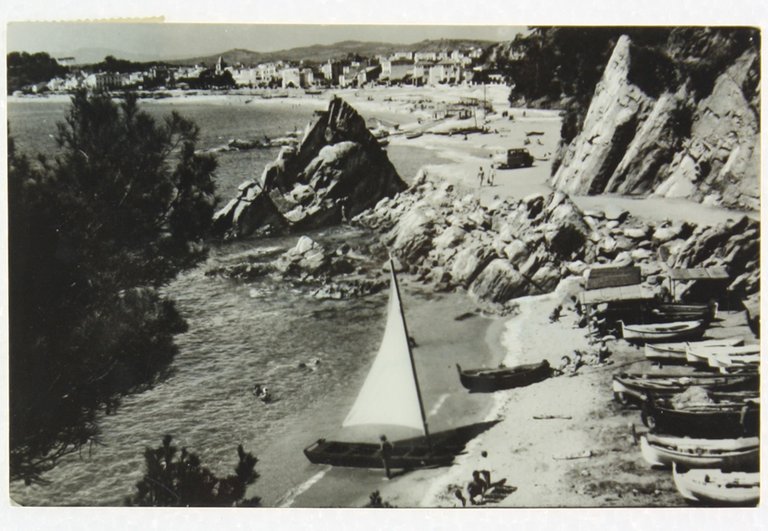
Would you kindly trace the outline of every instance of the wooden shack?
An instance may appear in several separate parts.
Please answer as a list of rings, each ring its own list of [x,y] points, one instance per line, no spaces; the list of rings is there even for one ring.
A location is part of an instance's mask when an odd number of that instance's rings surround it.
[[[597,265],[591,267],[587,272],[587,279],[586,290],[592,290],[625,286],[638,285],[641,281],[641,271],[639,266],[629,266]]]
[[[674,300],[678,300],[683,295],[679,283],[696,283],[685,290],[687,300],[691,302],[696,301],[706,302],[712,299],[722,301],[727,295],[726,290],[730,281],[730,277],[726,268],[721,266],[715,267],[683,268],[674,268],[669,270],[670,292]]]

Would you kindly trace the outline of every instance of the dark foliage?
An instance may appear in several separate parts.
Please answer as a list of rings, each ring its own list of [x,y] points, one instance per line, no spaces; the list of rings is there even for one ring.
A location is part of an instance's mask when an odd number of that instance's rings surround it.
[[[390,504],[390,503],[383,500],[378,489],[369,495],[369,502],[363,508],[394,508],[396,507]]]
[[[630,68],[628,74],[628,81],[635,85],[652,98],[658,98],[661,94],[674,88],[679,82],[676,66],[663,49],[655,47],[644,47],[632,45],[630,49]]]
[[[627,34],[638,47],[659,47],[667,41],[672,28],[588,27],[550,27],[535,29],[528,35],[518,35],[512,45],[515,59],[507,62],[506,73],[515,85],[510,97],[511,101],[524,100],[528,102],[540,100],[545,104],[559,103],[560,99],[567,98],[582,104],[588,103],[601,76],[618,38]]]
[[[162,446],[156,449],[146,448],[145,453],[145,476],[136,485],[136,494],[126,500],[126,505],[136,506],[189,507],[255,507],[260,505],[260,497],[244,499],[247,487],[255,482],[259,476],[254,469],[258,460],[250,453],[246,453],[240,444],[237,449],[239,459],[235,469],[235,473],[220,479],[206,467],[202,465],[199,457],[183,448],[179,454],[177,446],[171,446],[172,436],[165,435]]]
[[[24,52],[12,52],[7,55],[7,76],[8,84],[7,89],[9,94],[24,87],[29,85],[48,81],[55,77],[65,75],[69,70],[65,67],[60,65],[55,59],[50,57],[47,53],[42,52],[31,54]]]
[[[181,78],[179,81],[187,84],[190,88],[197,89],[216,89],[231,88],[237,86],[230,71],[226,70],[220,74],[216,74],[215,70],[211,69],[207,69],[200,74],[198,78]]]
[[[57,457],[99,439],[95,415],[103,405],[112,410],[120,396],[162,379],[176,351],[171,335],[184,331],[186,326],[172,302],[162,298],[155,289],[206,256],[201,238],[207,233],[214,206],[212,173],[216,167],[215,159],[194,154],[198,127],[174,113],[160,125],[139,109],[132,95],[119,105],[102,95],[89,96],[82,92],[75,95],[65,123],[60,124],[56,137],[60,149],[53,159],[40,155],[33,163],[9,142],[10,451],[11,479],[41,480],[40,474],[55,465]]]

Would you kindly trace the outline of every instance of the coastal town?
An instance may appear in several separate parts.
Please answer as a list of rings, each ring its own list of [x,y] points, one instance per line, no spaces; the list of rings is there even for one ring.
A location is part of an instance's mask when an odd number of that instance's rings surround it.
[[[110,62],[108,57],[103,65],[79,65],[76,57],[55,57],[56,64],[67,70],[65,74],[19,88],[18,93],[64,93],[79,89],[116,90],[153,88],[157,90],[172,89],[186,90],[197,87],[208,88],[272,88],[284,89],[299,88],[309,90],[325,88],[355,88],[397,85],[422,86],[471,84],[481,78],[484,82],[499,83],[504,80],[501,74],[487,71],[487,67],[482,61],[484,49],[480,47],[435,51],[401,51],[369,58],[358,57],[343,59],[329,59],[318,64],[306,64],[302,61],[295,62],[279,61],[247,65],[239,63],[228,65],[220,55],[212,65],[198,64],[189,66],[162,64],[148,66],[144,69],[129,72],[109,71]],[[135,69],[141,66],[123,61],[123,69]]]

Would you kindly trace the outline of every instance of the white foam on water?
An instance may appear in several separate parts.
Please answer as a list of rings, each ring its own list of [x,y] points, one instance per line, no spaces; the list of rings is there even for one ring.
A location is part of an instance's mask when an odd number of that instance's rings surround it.
[[[276,506],[280,508],[286,508],[291,506],[298,496],[299,496],[305,492],[324,477],[331,469],[330,465],[311,477],[306,481],[297,487],[291,490],[284,495],[282,499],[278,500]]]
[[[438,399],[434,406],[431,409],[428,414],[429,417],[436,415],[439,410],[442,406],[445,401],[449,396],[449,394],[442,394]]]

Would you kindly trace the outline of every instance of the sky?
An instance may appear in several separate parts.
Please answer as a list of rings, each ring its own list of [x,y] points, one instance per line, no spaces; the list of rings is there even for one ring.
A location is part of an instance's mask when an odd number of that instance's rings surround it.
[[[525,27],[515,26],[367,25],[286,25],[226,24],[112,23],[12,22],[7,25],[7,47],[8,51],[47,52],[56,56],[77,54],[87,49],[120,52],[128,59],[184,58],[214,54],[235,48],[264,52],[318,44],[329,44],[346,40],[374,41],[410,44],[426,39],[461,38],[495,41],[512,40],[517,33],[525,31]]]

